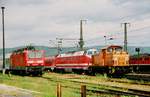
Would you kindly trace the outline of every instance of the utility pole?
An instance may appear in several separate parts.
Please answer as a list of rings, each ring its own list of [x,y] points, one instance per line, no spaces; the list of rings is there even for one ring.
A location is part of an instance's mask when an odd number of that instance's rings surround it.
[[[124,51],[127,51],[127,42],[128,44],[127,39],[127,25],[129,24],[130,26],[130,23],[122,23],[124,26]]]
[[[4,25],[4,11],[5,7],[1,7],[2,11],[2,25],[3,37],[3,74],[5,74],[5,38]]]
[[[79,43],[80,47],[80,50],[83,50],[84,43],[83,36],[83,21],[87,21],[85,20],[80,20],[80,39]]]

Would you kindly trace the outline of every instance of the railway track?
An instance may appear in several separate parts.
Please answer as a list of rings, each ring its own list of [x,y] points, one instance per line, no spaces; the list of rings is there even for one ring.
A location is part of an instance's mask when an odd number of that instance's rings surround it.
[[[96,94],[94,93],[99,94],[108,94],[122,96],[122,95],[127,96],[131,96],[146,97],[150,97],[150,92],[145,91],[141,91],[137,90],[129,89],[126,91],[122,91],[110,89],[108,88],[109,89],[105,88],[96,88],[95,90],[95,87],[90,87],[88,86],[87,90],[86,90],[88,95],[92,95],[92,93]],[[77,87],[67,86],[64,85],[61,87],[73,89],[79,90],[81,89]],[[89,89],[89,88],[93,88],[94,89]]]
[[[109,94],[120,95],[135,96],[146,97],[150,97],[150,91],[139,90],[135,89],[126,88],[122,87],[114,86],[105,85],[92,83],[84,82],[72,81],[74,82],[82,84],[86,84],[87,85],[91,88],[93,89],[87,89],[87,91],[90,91],[94,93],[101,93],[99,94],[104,93]],[[102,88],[98,87],[101,86],[102,86]]]
[[[140,80],[147,81],[149,82],[150,80],[150,74],[142,74],[134,73],[130,73],[132,74],[127,74],[126,73],[125,78],[133,80],[139,80],[142,81]]]
[[[150,86],[150,83],[147,83],[147,80],[146,82],[142,81],[142,82],[138,80],[133,80],[127,81],[119,79],[110,79],[112,78],[108,79],[108,81],[113,82],[124,83],[133,84],[137,85],[135,84],[141,85],[145,85]]]
[[[106,89],[102,90],[89,90],[90,89],[86,90],[91,92],[92,91],[93,93],[97,93],[102,94],[100,93],[111,94],[121,96],[121,95],[130,96],[135,96],[146,97],[150,97],[150,96],[149,92],[141,91],[132,90],[128,91],[130,90],[126,91],[119,91]]]
[[[122,85],[111,85],[109,84],[117,83],[121,83],[125,84],[126,82],[124,81],[114,82],[114,80],[110,79],[108,79],[108,82],[104,84],[105,83],[101,83],[97,81],[94,82],[90,81],[89,81],[86,79],[74,78],[76,79],[72,78],[70,79],[64,78],[60,78],[62,79],[57,80],[57,82],[62,83],[62,86],[65,88],[69,88],[78,89],[78,90],[80,89],[79,85],[83,84],[87,86],[87,92],[90,96],[92,92],[93,96],[95,93],[98,94],[104,94],[119,95],[135,96],[144,97],[150,97],[150,89],[149,91],[147,90],[138,89],[132,88],[129,87],[129,88],[121,86]],[[71,84],[75,84],[72,86],[63,85],[64,82],[70,83]],[[56,80],[50,78],[44,77],[42,77],[51,81],[56,81]],[[133,86],[140,85],[137,83],[138,84],[134,83],[127,83],[133,85],[135,85]],[[142,85],[140,84],[141,86],[146,86],[146,84]],[[149,86],[150,88],[149,84],[147,87]]]

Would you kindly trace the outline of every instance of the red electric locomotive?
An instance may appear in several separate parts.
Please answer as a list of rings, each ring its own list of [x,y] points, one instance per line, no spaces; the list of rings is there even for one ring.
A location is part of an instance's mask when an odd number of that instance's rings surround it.
[[[10,70],[12,71],[16,71],[18,73],[28,74],[30,73],[34,74],[38,74],[42,75],[43,67],[44,69],[44,51],[42,50],[37,50],[33,49],[23,48],[24,49],[20,49],[16,51],[14,51],[10,57]]]

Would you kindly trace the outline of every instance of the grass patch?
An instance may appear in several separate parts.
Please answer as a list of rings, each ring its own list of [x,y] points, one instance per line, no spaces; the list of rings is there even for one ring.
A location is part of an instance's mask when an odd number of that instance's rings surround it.
[[[41,93],[35,93],[33,92],[34,97],[56,97],[56,89],[57,83],[59,83],[63,86],[62,89],[62,97],[81,97],[80,94],[80,89],[81,83],[78,83],[69,81],[69,79],[81,79],[81,81],[88,80],[98,80],[96,79],[102,80],[106,80],[106,78],[102,77],[95,78],[95,77],[88,76],[84,75],[61,74],[51,73],[46,73],[42,76],[44,77],[40,77],[22,76],[12,75],[11,77],[7,75],[2,75],[0,72],[0,82],[1,84],[5,84],[9,85],[14,86],[25,89],[29,89],[28,90],[40,92]],[[87,97],[116,97],[113,95],[105,94],[97,95],[99,94],[86,93],[88,94]],[[91,87],[92,85],[88,85],[87,84],[87,89],[94,89],[88,87],[89,86]],[[104,88],[101,86],[96,86],[95,89],[98,88]],[[127,96],[121,96],[124,97],[129,97]]]

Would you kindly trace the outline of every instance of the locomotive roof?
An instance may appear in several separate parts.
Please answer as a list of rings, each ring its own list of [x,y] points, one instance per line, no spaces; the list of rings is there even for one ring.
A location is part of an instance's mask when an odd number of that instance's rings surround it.
[[[118,45],[112,45],[107,47],[108,49],[111,48],[121,48],[122,50],[122,47]]]
[[[107,49],[114,48],[118,48],[122,49],[122,46],[116,45],[112,45],[108,46],[101,49]]]
[[[72,56],[83,55],[84,53],[84,51],[76,51],[74,52],[69,52],[57,55],[57,57],[65,57]]]
[[[12,52],[15,53],[21,53],[25,50],[36,50],[34,46],[26,46],[28,47],[21,48],[14,51]]]
[[[62,54],[57,55],[57,57],[65,57],[74,56],[83,55],[88,51],[97,51],[97,50],[93,48],[94,49],[90,49],[78,51],[67,52]]]

